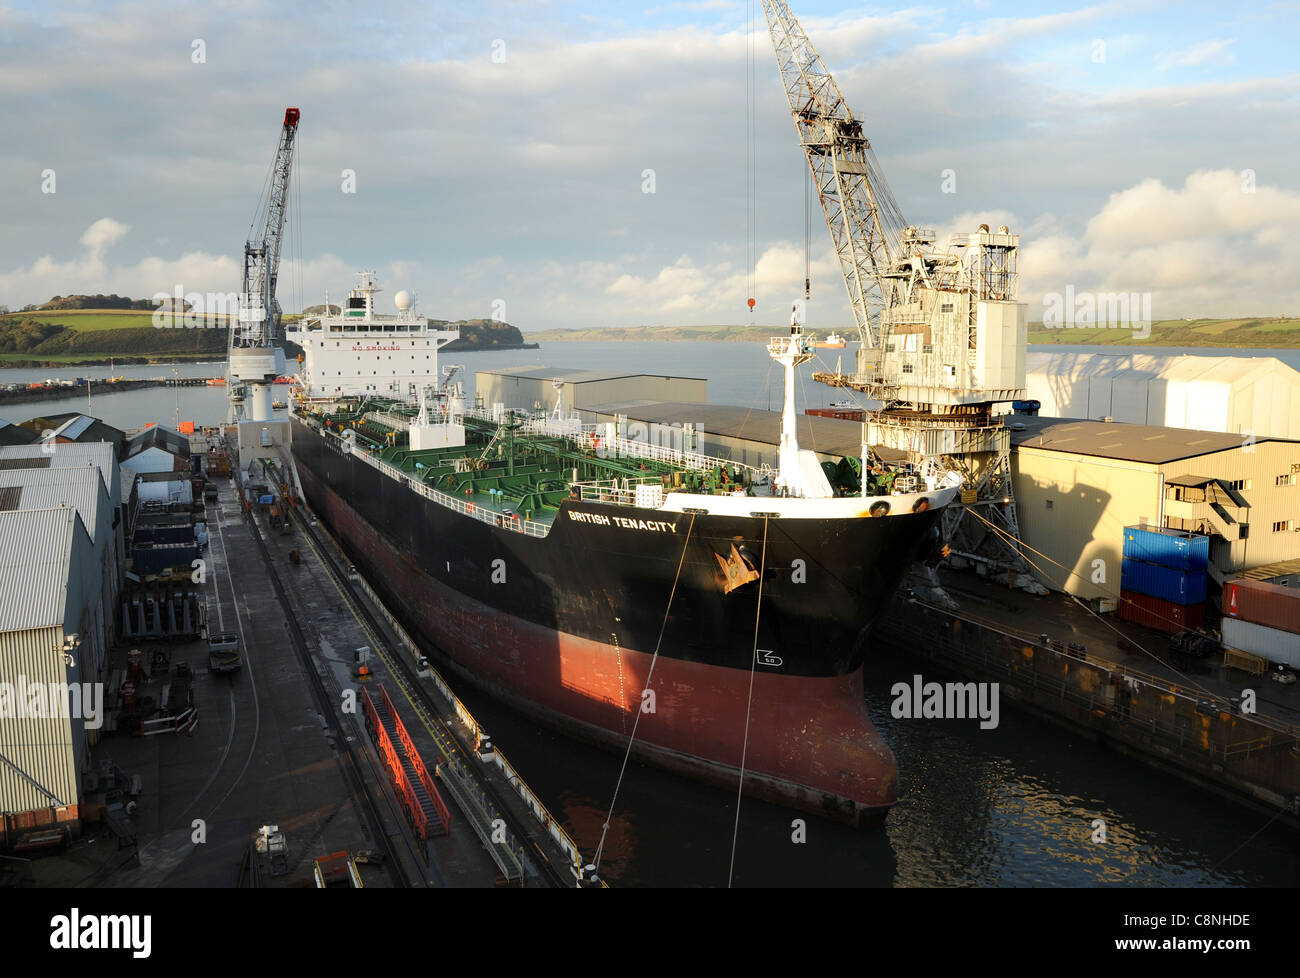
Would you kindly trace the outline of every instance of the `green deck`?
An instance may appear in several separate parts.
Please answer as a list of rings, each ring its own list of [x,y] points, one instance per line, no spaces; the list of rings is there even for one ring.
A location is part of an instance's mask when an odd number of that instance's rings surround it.
[[[407,404],[371,398],[358,410],[316,414],[317,419],[336,432],[351,428],[356,434],[357,443],[381,460],[433,488],[494,512],[512,512],[527,520],[550,522],[576,482],[643,482],[658,477],[666,489],[680,488],[697,492],[728,492],[743,484],[741,469],[728,466],[699,470],[650,459],[598,456],[594,449],[581,449],[566,439],[519,434],[513,427],[466,417],[466,446],[412,450],[406,430],[374,418],[376,411],[401,419],[414,418],[416,412]]]

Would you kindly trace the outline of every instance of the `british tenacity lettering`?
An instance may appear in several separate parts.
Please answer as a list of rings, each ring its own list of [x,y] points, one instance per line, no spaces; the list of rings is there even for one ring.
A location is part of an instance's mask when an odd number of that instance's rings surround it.
[[[636,519],[570,510],[569,515],[571,520],[602,525],[617,525],[625,529],[632,529],[645,531],[675,533],[677,524],[673,522]]]

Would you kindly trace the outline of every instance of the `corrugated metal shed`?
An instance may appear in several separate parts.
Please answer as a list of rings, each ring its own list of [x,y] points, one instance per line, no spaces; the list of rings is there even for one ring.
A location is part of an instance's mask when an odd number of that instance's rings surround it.
[[[92,464],[98,468],[112,504],[116,507],[122,503],[121,480],[114,447],[106,442],[37,444],[22,446],[0,446],[0,469],[25,468],[74,467]]]
[[[63,624],[68,604],[72,550],[77,529],[86,534],[75,509],[64,508],[0,512],[0,632],[48,627]]]
[[[3,508],[27,510],[71,507],[77,511],[87,532],[93,541],[99,541],[101,519],[112,519],[106,492],[97,470],[86,468],[58,468],[0,471],[0,493],[7,489],[15,488],[21,490],[14,506]]]
[[[611,402],[582,409],[580,413],[587,422],[609,422],[617,415],[628,418],[630,422],[678,427],[692,423],[704,436],[703,452],[711,455],[714,451],[708,444],[711,436],[774,447],[780,444],[781,412],[704,403],[651,401],[640,400]],[[800,447],[827,457],[858,456],[861,450],[862,423],[852,421],[800,414],[796,426]],[[902,458],[904,454],[886,449],[876,449],[886,459]],[[769,461],[776,461],[774,451]]]
[[[159,448],[171,455],[189,458],[191,451],[189,437],[163,425],[153,425],[127,437],[123,445],[122,456],[125,461],[151,448]]]
[[[85,635],[95,621],[98,590],[90,540],[75,510],[66,508],[0,512],[0,662],[5,680],[30,685],[71,684],[99,679],[92,667],[97,651],[84,645],[68,661],[61,652],[69,634]],[[61,717],[0,717],[0,750],[11,763],[0,765],[0,811],[19,813],[56,805],[45,792],[49,791],[63,807],[79,804],[80,764],[86,749],[85,720],[68,718],[65,711]],[[83,660],[91,671],[82,674]]]
[[[1275,357],[1162,356],[1145,354],[1031,352],[1026,361],[1027,397],[1041,401],[1042,415],[1096,419],[1107,416],[1123,422],[1237,433],[1253,432],[1257,435],[1300,439],[1300,373]]]
[[[475,372],[475,391],[489,409],[499,403],[512,410],[530,412],[540,403],[548,412],[556,405],[558,384],[566,414],[608,401],[637,399],[701,403],[707,400],[707,379],[629,371],[606,371],[543,366],[529,366]]]

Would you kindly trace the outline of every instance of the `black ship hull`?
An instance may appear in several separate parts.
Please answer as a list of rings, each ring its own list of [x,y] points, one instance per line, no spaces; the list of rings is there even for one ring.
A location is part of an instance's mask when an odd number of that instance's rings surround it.
[[[940,509],[873,519],[772,519],[688,514],[587,502],[565,502],[548,534],[540,538],[456,512],[344,450],[338,438],[293,421],[293,451],[302,492],[311,508],[330,525],[375,589],[413,635],[462,675],[529,713],[581,736],[624,749],[638,710],[637,754],[673,770],[734,788],[744,751],[747,789],[765,797],[852,822],[895,801],[896,764],[866,715],[860,680],[868,629],[909,563],[929,540]],[[736,585],[734,571],[762,568],[761,614],[758,580]]]

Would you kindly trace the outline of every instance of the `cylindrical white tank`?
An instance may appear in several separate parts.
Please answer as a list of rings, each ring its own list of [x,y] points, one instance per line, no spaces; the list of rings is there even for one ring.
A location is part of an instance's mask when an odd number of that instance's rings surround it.
[[[265,383],[256,383],[250,385],[249,419],[256,421],[267,421],[272,419],[273,415],[272,401],[273,397],[272,385]]]

